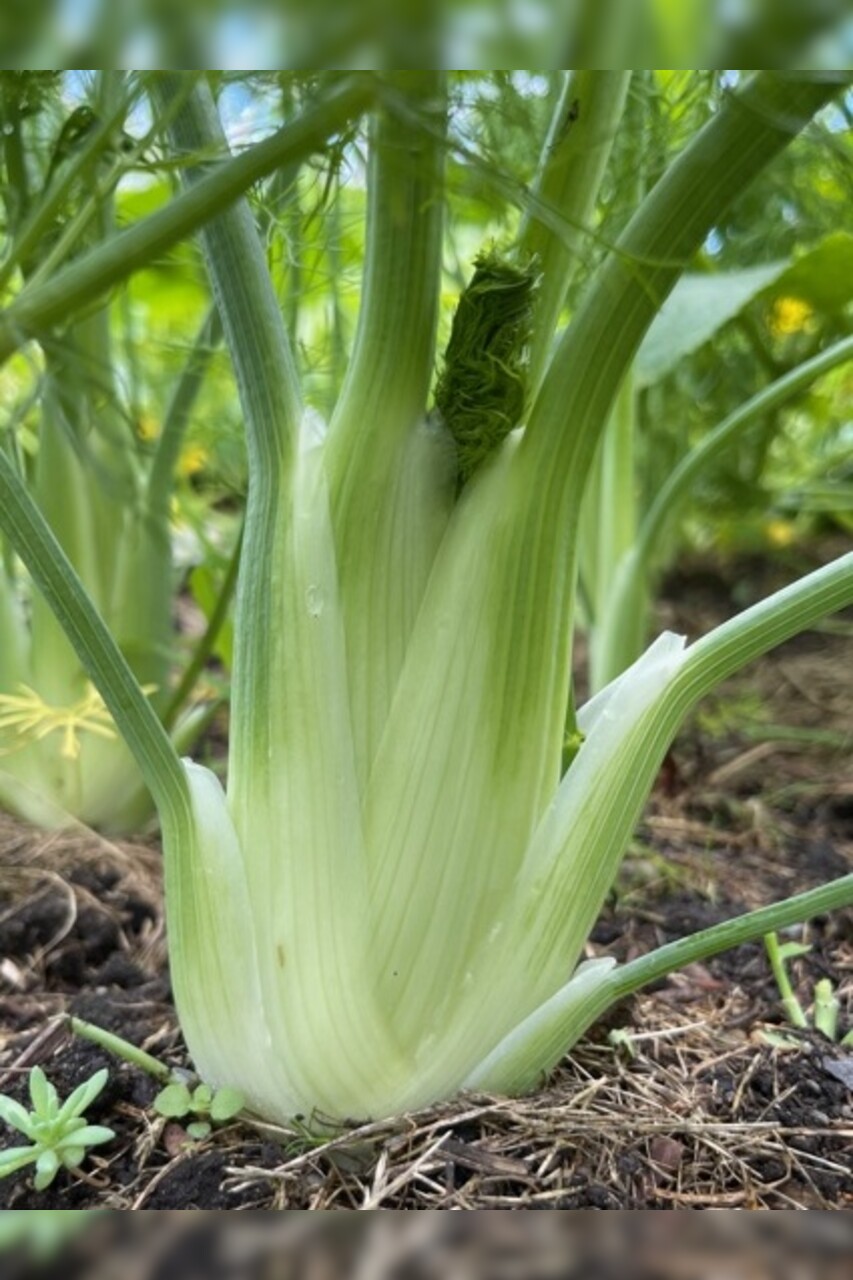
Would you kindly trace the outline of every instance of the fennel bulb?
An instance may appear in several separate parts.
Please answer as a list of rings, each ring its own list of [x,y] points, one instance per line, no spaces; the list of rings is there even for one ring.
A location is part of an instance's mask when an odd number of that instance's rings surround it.
[[[466,570],[496,544],[482,533],[501,524],[514,447],[485,473],[452,531],[453,554],[438,557],[405,653],[397,695],[365,789],[361,792],[347,658],[346,620],[322,445],[302,451],[269,585],[284,653],[264,699],[272,752],[233,756],[228,799],[209,770],[186,764],[195,820],[192,858],[180,849],[180,958],[172,963],[183,1027],[194,1062],[207,1080],[240,1088],[252,1109],[270,1118],[381,1116],[450,1096],[485,1071],[494,1089],[502,1086],[495,1050],[506,1039],[511,1063],[523,1041],[531,1044],[533,1078],[551,1062],[536,1061],[537,1015],[558,997],[564,1024],[572,1008],[571,978],[660,761],[647,744],[684,653],[681,639],[664,635],[643,658],[578,714],[585,743],[559,784],[560,737],[535,750],[545,737],[537,723],[519,724],[528,759],[519,758],[482,712],[492,662],[482,616],[501,603]],[[539,810],[529,783],[548,768],[555,786]],[[537,662],[546,639],[529,639]],[[455,616],[462,626],[442,629],[442,619]],[[462,598],[478,601],[473,609],[459,609]]]

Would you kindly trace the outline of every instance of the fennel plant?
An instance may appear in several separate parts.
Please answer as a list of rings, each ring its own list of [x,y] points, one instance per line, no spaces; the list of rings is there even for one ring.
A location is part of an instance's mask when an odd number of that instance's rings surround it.
[[[211,326],[205,325],[179,379],[155,447],[142,440],[119,381],[120,354],[111,307],[102,303],[39,334],[39,352],[32,355],[19,416],[33,439],[25,448],[11,429],[2,441],[126,657],[142,687],[185,751],[206,721],[205,710],[185,711],[193,683],[184,684],[177,702],[169,692],[174,653],[171,509],[176,463],[210,355]],[[151,814],[151,801],[136,763],[116,733],[112,717],[49,607],[34,593],[5,541],[0,574],[0,805],[19,816],[51,828],[78,821],[106,830],[132,832]],[[93,106],[80,106],[68,115],[48,149],[41,140],[59,112],[59,73],[0,73],[7,241],[0,279],[21,281],[23,295],[67,261],[114,235],[113,188],[145,148],[120,130],[122,121],[142,92],[141,84],[114,72],[101,72],[92,91]]]
[[[434,411],[429,410],[436,341],[448,131],[445,74],[436,71],[404,71],[328,83],[281,144],[291,161],[324,144],[370,102],[367,241],[359,324],[342,388],[325,432],[304,408],[293,352],[248,204],[211,200],[201,242],[245,411],[250,478],[237,606],[227,795],[211,771],[179,759],[97,613],[2,455],[0,521],[68,633],[139,762],[158,805],[163,830],[171,967],[180,1020],[197,1070],[209,1085],[237,1088],[257,1115],[284,1123],[298,1115],[310,1126],[387,1115],[474,1088],[530,1090],[610,1004],[674,968],[853,898],[853,876],[750,914],[617,967],[607,959],[584,962],[584,949],[668,745],[694,703],[734,670],[853,599],[853,554],[839,558],[691,644],[668,634],[576,713],[570,682],[579,510],[600,436],[640,340],[687,262],[725,207],[847,81],[841,74],[760,72],[734,92],[650,191],[583,294],[565,331],[552,343],[581,229],[591,223],[631,73],[577,72],[559,100],[514,262],[509,248],[481,261],[474,285],[493,322],[471,316],[472,293],[461,302]],[[211,92],[202,80],[164,73],[154,81],[157,108],[174,111],[173,141],[187,161],[187,186],[167,227],[187,229],[235,162],[249,170],[251,153],[210,165],[227,150]],[[114,256],[84,261],[65,282],[81,298],[117,279]],[[55,294],[41,290],[16,304],[28,327],[50,322]],[[514,330],[533,353],[524,395],[509,394],[525,362],[502,345]],[[476,380],[451,365],[459,350],[501,394],[476,402]],[[541,268],[539,292],[522,287],[533,249]],[[574,757],[562,771],[567,717]],[[161,231],[139,230],[139,254]]]

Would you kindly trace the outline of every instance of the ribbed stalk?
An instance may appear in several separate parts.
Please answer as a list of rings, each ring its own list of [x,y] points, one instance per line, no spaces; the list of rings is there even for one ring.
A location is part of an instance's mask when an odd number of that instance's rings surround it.
[[[636,411],[636,392],[633,375],[629,372],[622,383],[600,443],[600,462],[596,486],[590,485],[585,499],[590,501],[594,541],[595,570],[593,579],[596,623],[608,597],[617,567],[623,556],[633,544],[636,536],[637,514],[635,459]],[[594,651],[591,677],[593,693],[603,686],[594,668]]]
[[[331,423],[326,453],[344,611],[350,691],[360,785],[365,787],[405,657],[408,639],[452,502],[454,490],[452,449],[437,430],[425,427],[427,398],[433,371],[441,273],[446,115],[445,75],[440,70],[391,72],[383,84],[382,102],[371,124],[365,267],[358,326],[347,374]]]
[[[556,745],[562,737],[562,709],[567,704],[577,519],[589,469],[617,392],[646,330],[685,265],[731,200],[775,157],[837,89],[840,78],[761,72],[730,98],[652,190],[599,272],[555,352],[530,417],[517,460],[517,482],[529,496],[512,514],[520,522],[509,542],[514,567],[503,570],[503,592],[512,603],[506,614],[529,625],[535,617],[543,638],[542,651],[514,671],[512,683],[489,691],[505,724],[522,723],[536,706]],[[526,647],[516,639],[515,651],[522,654]]]
[[[700,442],[683,457],[664,482],[640,525],[634,545],[625,551],[612,582],[593,643],[594,688],[600,688],[631,663],[642,650],[648,626],[648,605],[652,568],[664,533],[683,507],[694,484],[732,443],[764,416],[776,410],[829,371],[853,358],[853,338],[846,338],[784,375],[752,397],[705,434]]]
[[[559,962],[569,974],[579,959],[582,944],[599,912],[657,768],[682,721],[699,700],[730,675],[824,617],[853,603],[853,553],[849,553],[743,612],[692,646],[642,720],[640,739],[624,744],[634,756],[626,755],[611,781],[612,811],[596,808],[593,823],[584,829],[584,843],[594,857],[569,857],[558,841],[542,846],[551,870],[532,865],[519,885],[514,918],[501,931],[499,955],[510,955],[506,974],[495,973],[499,988],[510,992],[516,985],[530,997],[550,975],[552,994],[503,1040],[468,1078],[468,1086],[513,1092],[533,1088],[592,1022],[618,999],[680,966],[805,918],[815,911],[842,906],[853,900],[853,877],[849,877],[656,951],[596,982],[559,987]],[[567,843],[573,838],[571,825],[565,831]]]
[[[365,265],[357,331],[345,381],[331,423],[327,465],[337,508],[345,513],[379,464],[386,470],[393,464],[388,462],[424,411],[432,376],[440,278],[446,93],[443,72],[391,72],[383,85],[382,100],[371,122]]]
[[[279,511],[289,504],[290,477],[299,441],[302,408],[296,367],[256,229],[248,205],[242,200],[211,221],[201,235],[205,258],[235,372],[246,423],[250,478],[238,595],[231,748],[231,784],[238,792],[255,751],[264,756],[275,738],[276,707],[270,705],[269,691],[279,643],[279,619],[270,612],[270,558],[279,532]],[[227,144],[207,83],[195,85],[173,123],[173,137],[180,148],[191,155],[227,154]],[[184,92],[181,75],[162,75],[156,85],[158,100],[167,105]],[[192,174],[188,194],[210,182],[197,168]]]
[[[175,473],[184,439],[214,351],[221,342],[222,327],[216,310],[213,306],[204,318],[180,376],[175,386],[166,410],[147,481],[147,506],[158,515],[167,514],[174,485]]]
[[[536,202],[526,216],[518,242],[521,259],[536,258],[540,276],[529,362],[528,381],[532,393],[539,387],[564,302],[581,261],[585,240],[591,232],[599,191],[622,115],[631,78],[631,71],[569,71],[547,135],[533,192]],[[538,219],[535,210],[541,203],[560,217],[563,229],[561,235]]]

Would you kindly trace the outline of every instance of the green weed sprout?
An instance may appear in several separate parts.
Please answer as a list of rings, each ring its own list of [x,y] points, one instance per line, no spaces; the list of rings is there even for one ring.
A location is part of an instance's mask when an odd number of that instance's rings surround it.
[[[787,961],[810,953],[810,945],[793,942],[781,942],[776,932],[766,935],[764,942],[771,968],[780,996],[781,1005],[787,1019],[793,1027],[806,1031],[811,1025],[832,1042],[839,1042],[845,1046],[853,1046],[853,1028],[841,1039],[838,1026],[840,1002],[830,980],[825,978],[815,982],[811,1024],[805,1010],[796,995],[787,968]],[[792,1047],[797,1043],[786,1036],[766,1031],[763,1037],[778,1047]]]
[[[154,1110],[161,1116],[168,1119],[194,1118],[187,1126],[187,1132],[191,1139],[199,1141],[208,1137],[213,1127],[235,1118],[245,1105],[245,1097],[239,1090],[226,1086],[215,1089],[188,1073],[174,1069],[123,1038],[96,1025],[77,1018],[72,1018],[69,1025],[72,1032],[149,1074],[163,1086],[153,1102]]]
[[[224,1123],[236,1117],[245,1105],[244,1096],[237,1090],[227,1087],[215,1090],[210,1086],[202,1083],[191,1089],[187,1083],[175,1082],[166,1086],[154,1099],[154,1110],[162,1116],[171,1119],[183,1119],[189,1116],[196,1117],[186,1127],[189,1137],[200,1141],[209,1136],[214,1125]]]
[[[108,1077],[107,1069],[99,1071],[75,1089],[64,1103],[60,1103],[56,1089],[48,1080],[40,1067],[34,1067],[30,1073],[29,1086],[32,1110],[28,1112],[22,1105],[6,1095],[0,1095],[0,1118],[30,1140],[28,1145],[9,1148],[0,1153],[0,1177],[8,1176],[31,1164],[35,1165],[34,1187],[41,1192],[50,1185],[61,1168],[76,1169],[83,1162],[88,1148],[113,1140],[114,1130],[104,1126],[87,1124],[84,1113],[103,1089]]]

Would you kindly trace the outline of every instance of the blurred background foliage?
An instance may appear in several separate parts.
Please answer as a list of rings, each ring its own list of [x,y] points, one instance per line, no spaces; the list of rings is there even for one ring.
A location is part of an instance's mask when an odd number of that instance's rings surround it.
[[[840,0],[689,0],[548,0],[372,0],[355,5],[344,0],[319,0],[309,7],[294,0],[186,0],[179,6],[159,0],[135,0],[120,6],[109,0],[45,0],[37,7],[20,0],[7,0],[0,16],[0,34],[12,65],[45,61],[65,63],[105,60],[172,69],[196,60],[232,68],[239,62],[260,66],[273,59],[294,71],[302,61],[348,68],[386,69],[389,62],[435,67],[464,61],[477,70],[483,61],[529,61],[547,69],[552,61],[587,61],[606,68],[626,59],[656,61],[705,61],[720,69],[736,61],[764,60],[768,67],[835,65],[850,52],[849,7]],[[594,6],[607,9],[606,35],[597,35],[590,17]]]

